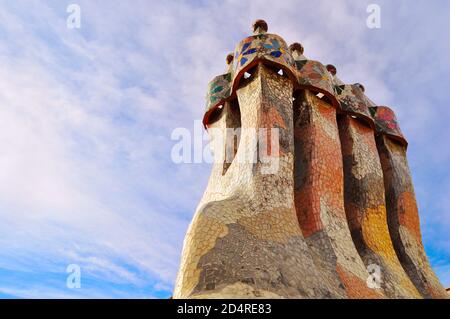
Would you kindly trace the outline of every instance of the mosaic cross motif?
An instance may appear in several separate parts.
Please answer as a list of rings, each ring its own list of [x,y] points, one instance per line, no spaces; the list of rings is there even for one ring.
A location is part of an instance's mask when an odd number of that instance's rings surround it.
[[[233,70],[234,77],[239,76],[247,66],[258,60],[267,60],[278,64],[287,68],[291,68],[294,62],[285,42],[285,41],[276,35],[268,34],[259,34],[261,35],[256,35],[245,38],[237,47],[235,51],[234,62],[234,72]]]

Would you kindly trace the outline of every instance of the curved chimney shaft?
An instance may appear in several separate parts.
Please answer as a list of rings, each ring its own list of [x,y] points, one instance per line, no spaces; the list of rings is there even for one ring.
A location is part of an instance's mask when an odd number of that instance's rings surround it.
[[[174,294],[174,298],[209,298],[214,297],[253,298],[257,297],[276,298],[302,298],[345,297],[335,283],[320,273],[320,266],[316,265],[304,240],[298,224],[294,206],[293,171],[294,153],[292,107],[293,84],[288,78],[259,63],[251,78],[240,86],[237,92],[241,116],[241,134],[238,149],[233,161],[224,175],[222,162],[215,163],[208,187],[198,207],[185,239],[181,265]],[[208,128],[226,129],[226,117],[230,107],[226,105],[220,118]],[[278,137],[268,141],[268,137],[278,130]]]
[[[378,131],[376,138],[377,149],[380,155],[381,164],[383,171],[389,229],[397,255],[403,267],[421,294],[426,298],[447,298],[447,294],[444,288],[440,283],[433,271],[430,265],[421,240],[420,222],[415,194],[406,154],[407,145],[402,140],[401,132],[396,136],[385,134],[387,132],[382,128],[389,126],[377,125]],[[375,107],[373,113],[378,115],[382,112],[390,114],[390,118],[396,123],[395,116],[391,110],[385,107]],[[376,124],[383,124],[380,117],[375,116]],[[395,124],[388,127],[394,127],[399,125]]]
[[[328,272],[334,274],[335,278],[345,289],[348,298],[384,298],[382,291],[369,288],[366,282],[369,274],[353,243],[347,222],[344,207],[343,165],[341,155],[341,147],[336,119],[336,109],[331,105],[318,98],[311,91],[307,90],[296,96],[294,107],[295,163],[294,167],[295,203],[298,219],[306,241],[314,254]]]
[[[398,259],[391,240],[388,228],[384,192],[383,174],[375,141],[373,129],[362,121],[344,114],[338,121],[340,135],[341,139],[344,168],[345,208],[353,240],[366,266],[380,267],[381,275],[381,286],[385,294],[390,298],[420,298],[421,296],[407,275]]]

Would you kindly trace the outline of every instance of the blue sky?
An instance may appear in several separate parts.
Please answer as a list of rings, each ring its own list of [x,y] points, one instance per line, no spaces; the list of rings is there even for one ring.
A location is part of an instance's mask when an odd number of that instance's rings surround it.
[[[210,166],[206,164],[174,164],[171,159],[171,132],[179,126],[193,130],[194,121],[202,118],[206,85],[211,78],[225,70],[225,57],[242,38],[250,34],[250,25],[257,18],[266,19],[270,32],[280,34],[288,43],[301,42],[308,57],[336,65],[339,77],[346,82],[364,84],[368,96],[378,104],[391,106],[396,112],[402,128],[410,143],[408,154],[420,209],[423,238],[432,265],[444,284],[450,287],[450,154],[448,126],[450,93],[450,3],[443,1],[312,1],[96,1],[14,1],[0,0],[0,141],[2,148],[0,161],[0,297],[150,298],[171,296],[185,232],[208,179]],[[372,2],[381,7],[381,29],[370,29],[366,27],[367,7]],[[68,29],[66,8],[72,2],[81,6],[81,29]],[[81,265],[81,289],[68,289],[66,267],[70,264]]]

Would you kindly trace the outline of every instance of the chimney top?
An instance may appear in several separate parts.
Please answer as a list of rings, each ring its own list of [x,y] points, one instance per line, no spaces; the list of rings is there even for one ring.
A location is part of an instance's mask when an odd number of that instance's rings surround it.
[[[355,83],[355,85],[356,85],[363,91],[361,92],[365,92],[365,88],[362,84],[358,83]]]
[[[226,57],[226,61],[227,65],[229,65],[233,62],[234,58],[234,57],[233,53],[229,53]]]
[[[337,70],[335,66],[331,64],[327,64],[329,65],[326,65],[326,69],[334,76],[337,74]]]
[[[292,52],[297,51],[301,54],[303,54],[304,50],[303,46],[300,43],[296,42],[294,43],[293,43],[289,46],[289,50]]]
[[[263,20],[261,19],[257,19],[253,24],[253,33],[256,34],[262,34],[267,32],[268,31],[268,27],[267,23]]]

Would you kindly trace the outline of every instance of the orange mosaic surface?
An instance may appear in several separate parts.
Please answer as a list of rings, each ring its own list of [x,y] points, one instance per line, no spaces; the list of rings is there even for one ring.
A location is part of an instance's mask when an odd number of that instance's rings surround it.
[[[312,96],[308,92],[310,101],[306,109],[299,110],[299,117],[296,121],[308,123],[295,126],[294,135],[301,152],[303,156],[301,167],[305,172],[300,174],[296,189],[296,199],[297,215],[305,237],[308,237],[317,231],[322,229],[322,224],[320,214],[323,199],[326,201],[326,205],[330,208],[330,212],[341,218],[345,218],[345,214],[343,206],[343,173],[336,119],[336,111],[329,105]],[[326,130],[326,125],[331,126],[335,131]]]
[[[347,291],[348,297],[352,299],[384,299],[385,297],[381,292],[375,289],[372,289],[367,286],[366,280],[364,280],[347,271],[342,267],[338,264],[336,269]]]
[[[399,219],[399,224],[407,228],[415,237],[418,242],[421,242],[421,238],[420,223],[418,212],[417,203],[416,204],[415,194],[411,192],[405,192],[400,194],[398,198],[397,204],[397,208]]]

